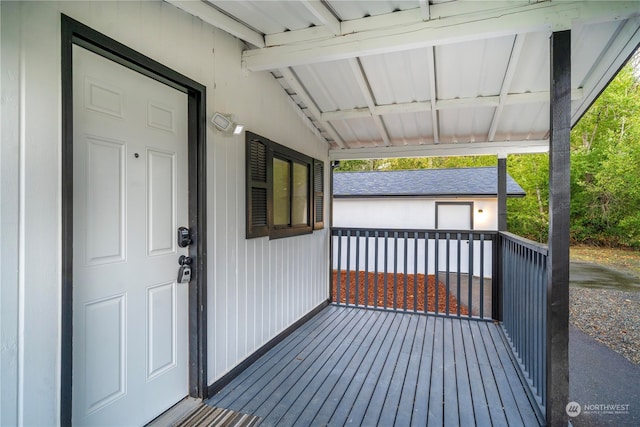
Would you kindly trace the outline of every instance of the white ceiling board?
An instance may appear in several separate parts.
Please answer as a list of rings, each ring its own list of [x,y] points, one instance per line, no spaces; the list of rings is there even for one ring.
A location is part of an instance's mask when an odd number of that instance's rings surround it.
[[[542,103],[531,104],[513,105],[505,106],[502,113],[495,139],[536,139],[543,138],[547,135],[549,128],[549,121],[550,115],[548,102],[540,102]]]
[[[334,15],[331,10],[326,7],[320,0],[302,0],[302,4],[326,27],[335,35],[341,35],[341,22]]]
[[[199,18],[205,22],[255,46],[260,48],[265,47],[264,38],[262,34],[247,26],[230,16],[218,10],[209,3],[200,1],[166,0],[168,2],[190,14]]]
[[[374,120],[371,118],[359,118],[357,119],[343,120],[331,122],[334,128],[343,138],[346,144],[350,147],[377,145],[384,145],[381,135],[378,132]]]
[[[549,59],[549,39],[550,33],[542,32],[544,33],[531,33],[527,35],[524,45],[515,70],[509,93],[523,93],[548,92],[550,87],[549,84],[550,64]]]
[[[494,112],[494,108],[474,108],[472,109],[451,109],[440,111],[439,115],[440,123],[440,139],[442,143],[474,142],[479,141],[486,141],[487,136]]]
[[[291,1],[286,2],[276,1],[248,1],[226,0],[207,0],[217,8],[232,16],[236,17],[248,26],[264,34],[282,33],[289,30],[295,30],[309,27],[313,25],[323,25],[322,21],[315,16],[302,3]]]
[[[390,137],[394,144],[397,145],[399,141],[403,143],[407,143],[412,140],[418,140],[422,143],[433,143],[433,134],[432,121],[430,112],[422,112],[418,113],[386,115],[382,117]]]
[[[430,100],[431,96],[428,79],[426,75],[428,68],[427,49],[415,50],[363,57],[361,59],[362,66],[366,74],[377,105],[385,105]]]
[[[347,151],[351,148],[391,154],[412,146],[421,153],[459,153],[466,148],[474,152],[489,152],[508,148],[523,151],[540,149],[544,142],[531,145],[531,141],[547,140],[549,131],[549,37],[552,32],[572,28],[572,124],[577,120],[640,42],[640,1],[541,1],[519,0],[498,1],[426,0],[297,0],[244,1],[211,0],[223,13],[204,2],[168,0],[193,14],[253,45],[242,54],[242,67],[248,72],[270,69],[292,100],[326,140],[329,147]]]
[[[602,51],[606,49],[616,33],[626,21],[616,21],[586,25],[580,25],[576,30],[572,32],[572,87],[582,87],[586,78],[590,75],[591,70],[590,65],[595,63]]]
[[[435,61],[437,81],[437,99],[470,98],[480,96],[498,95],[500,92],[513,46],[514,36],[496,38],[435,47]]]
[[[294,71],[309,94],[315,101],[318,108],[322,111],[329,111],[368,107],[365,98],[359,88],[348,61],[334,61],[311,66],[304,66],[294,67]]]
[[[326,2],[339,18],[344,21],[357,19],[369,16],[374,16],[386,14],[399,10],[417,9],[420,6],[416,0],[382,0],[366,2],[354,0],[335,0]]]
[[[577,16],[586,20],[597,18],[622,19],[627,16],[636,16],[639,12],[640,2],[589,2],[544,2],[532,4],[519,2],[509,2],[512,6],[502,6],[496,9],[494,2],[472,2],[476,8],[479,4],[487,7],[479,12],[465,13],[461,11],[458,15],[441,19],[434,19],[404,26],[387,27],[337,36],[326,39],[246,51],[242,54],[245,67],[252,71],[268,70],[277,68],[386,53],[397,51],[498,37],[522,33],[569,29]],[[456,2],[463,8],[466,2]]]

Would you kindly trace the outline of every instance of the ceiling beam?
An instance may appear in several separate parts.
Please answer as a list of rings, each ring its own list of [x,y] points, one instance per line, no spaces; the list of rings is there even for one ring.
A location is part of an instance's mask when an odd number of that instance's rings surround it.
[[[283,77],[296,94],[304,103],[309,111],[316,121],[321,122],[321,113],[309,95],[291,69],[287,68],[284,68],[279,70]],[[345,143],[335,130],[330,123],[324,123],[323,127],[330,136],[340,148],[347,148]]]
[[[508,93],[512,83],[526,37],[526,34],[518,34],[515,38],[506,72],[503,80],[499,97],[499,104],[495,110],[488,135],[488,140],[493,142],[498,127],[505,104]]]
[[[541,2],[533,4],[518,2],[511,2],[509,7],[499,2],[500,8],[490,2],[457,2],[463,6],[468,3],[474,3],[473,8],[477,8],[478,4],[486,8],[469,14],[461,12],[457,15],[415,23],[353,32],[347,31],[346,22],[342,24],[343,35],[300,43],[294,43],[243,52],[243,63],[245,68],[251,71],[269,70],[291,66],[346,59],[360,56],[380,54],[439,45],[464,42],[529,32],[540,32],[563,29],[570,29],[574,21],[611,20],[621,19],[640,15],[636,2],[627,1],[589,2]],[[394,13],[388,15],[393,17]]]
[[[232,18],[222,13],[213,7],[210,3],[202,1],[168,0],[164,0],[192,15],[200,18],[205,22],[226,32],[250,44],[259,48],[265,48],[264,36]]]
[[[369,109],[370,113],[373,113],[376,107],[375,102],[370,87],[361,65],[357,58],[353,58],[348,61],[354,75],[359,88],[364,97]],[[388,133],[380,116],[381,115],[371,114],[376,127],[386,147],[387,146],[391,145]]]
[[[544,153],[548,152],[549,140],[526,140],[522,141],[492,142],[473,143],[436,144],[401,146],[377,147],[351,149],[347,150],[333,149],[329,151],[330,160],[347,160],[393,158],[436,157],[458,156],[491,155],[505,156],[511,154],[521,154]]]
[[[342,34],[347,34],[393,27],[401,27],[426,21],[421,8],[402,10],[387,14],[370,16],[341,22]],[[306,42],[316,39],[326,39],[332,36],[331,31],[324,26],[316,26],[307,28],[265,35],[266,46],[274,46],[297,43]],[[431,5],[429,9],[431,19],[441,19],[464,13],[467,14],[487,10],[487,3],[483,1],[464,2],[452,1]],[[514,6],[514,0],[507,1],[491,1],[490,7],[496,9]]]
[[[434,105],[436,110],[444,110],[454,108],[472,108],[485,107],[494,108],[501,105],[500,96],[483,96],[472,98],[460,98],[439,100],[435,101],[435,104],[430,101],[422,101],[380,105],[376,105],[372,110],[368,108],[359,108],[344,110],[327,111],[321,114],[321,120],[326,121],[365,118],[375,115],[400,114],[433,111]],[[503,106],[549,102],[549,91],[543,91],[541,92],[533,92],[514,94],[507,94],[502,102]],[[583,99],[583,89],[574,89],[571,96],[574,101]]]
[[[333,35],[341,35],[341,23],[333,14],[330,10],[325,7],[321,1],[317,0],[302,0],[302,4],[325,26],[330,30]]]
[[[423,20],[427,21],[431,19],[430,9],[429,0],[419,0],[420,9],[423,19]]]

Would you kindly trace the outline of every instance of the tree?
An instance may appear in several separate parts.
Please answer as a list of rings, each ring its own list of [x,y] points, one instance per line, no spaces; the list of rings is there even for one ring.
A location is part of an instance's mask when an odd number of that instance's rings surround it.
[[[572,238],[575,242],[600,245],[640,247],[640,190],[638,186],[640,175],[640,87],[631,65],[626,65],[596,101],[572,131],[572,171],[571,178],[572,200],[571,206],[572,222]]]

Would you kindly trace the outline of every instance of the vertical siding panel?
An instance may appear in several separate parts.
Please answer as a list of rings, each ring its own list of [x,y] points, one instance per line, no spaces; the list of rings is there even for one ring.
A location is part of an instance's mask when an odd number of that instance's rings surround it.
[[[244,325],[242,305],[246,302],[242,299],[237,266],[239,262],[239,255],[237,241],[237,228],[238,218],[242,218],[237,211],[237,193],[238,189],[237,174],[237,169],[235,166],[238,148],[236,144],[225,144],[227,150],[226,163],[228,166],[226,175],[227,181],[226,192],[226,240],[228,257],[227,262],[228,280],[226,284],[230,297],[229,304],[232,311],[229,317],[229,336],[232,341],[230,356],[231,367],[241,357],[240,349],[245,336],[240,325]]]
[[[36,212],[59,212],[59,165],[60,141],[51,141],[51,135],[59,135],[59,74],[46,71],[60,62],[59,29],[62,12],[207,86],[207,117],[217,111],[231,113],[249,129],[316,158],[327,160],[327,147],[311,133],[274,78],[268,73],[242,73],[239,61],[243,43],[164,2],[125,2],[77,2],[21,4],[20,25],[23,29],[22,52],[26,60],[24,105],[28,105],[25,120],[28,135],[21,135],[27,142],[25,163],[27,167],[24,222],[26,229],[25,255],[27,259],[46,259],[38,270],[25,272],[25,312],[19,314],[25,319],[25,361],[24,396],[35,397],[24,401],[25,424],[48,424],[57,408],[57,393],[43,401],[37,388],[58,389],[56,373],[58,338],[56,305],[48,304],[59,299],[59,274],[56,262],[59,249],[59,217],[43,217]],[[207,125],[208,245],[208,381],[212,382],[328,297],[328,268],[327,230],[319,230],[310,235],[271,241],[265,238],[245,240],[244,137],[223,136]],[[31,410],[42,405],[43,411]]]

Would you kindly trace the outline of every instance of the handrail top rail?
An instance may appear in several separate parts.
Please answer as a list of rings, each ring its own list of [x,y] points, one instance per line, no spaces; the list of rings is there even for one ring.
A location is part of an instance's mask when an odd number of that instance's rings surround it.
[[[498,232],[501,237],[519,244],[529,249],[546,256],[548,255],[548,246],[520,236],[504,231]]]
[[[437,233],[441,236],[448,234],[452,236],[459,234],[461,234],[461,238],[467,239],[469,234],[476,236],[485,235],[489,241],[494,240],[498,234],[498,232],[493,230],[477,230],[433,229],[412,229],[390,228],[369,228],[347,227],[331,227],[331,236],[338,236],[338,232],[348,232],[350,236],[358,232],[363,233],[367,232],[390,233],[392,238],[392,233],[405,234],[418,234],[418,237],[423,238],[426,232],[429,236],[433,236]],[[380,235],[377,237],[385,237]]]

